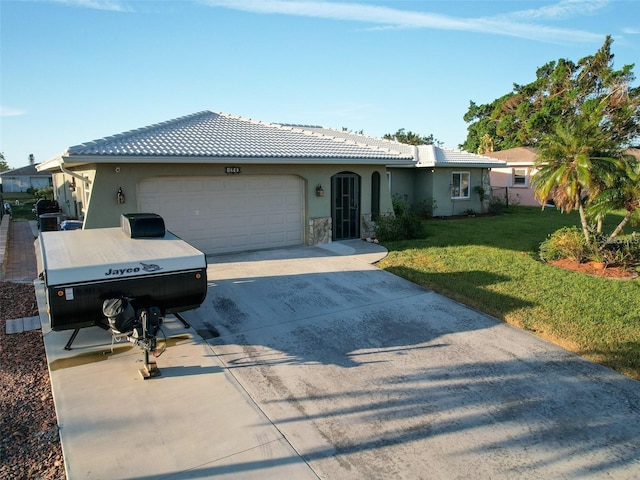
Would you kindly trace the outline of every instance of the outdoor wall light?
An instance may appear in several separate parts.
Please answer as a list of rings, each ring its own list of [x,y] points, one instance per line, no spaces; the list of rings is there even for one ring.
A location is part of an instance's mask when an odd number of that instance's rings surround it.
[[[117,203],[120,204],[124,204],[126,200],[125,197],[124,193],[121,187],[120,186],[117,192]]]
[[[316,196],[321,197],[324,195],[324,191],[320,183],[316,187]]]
[[[69,189],[72,193],[73,192],[76,190],[76,185],[75,178],[72,178],[70,183],[69,184]]]

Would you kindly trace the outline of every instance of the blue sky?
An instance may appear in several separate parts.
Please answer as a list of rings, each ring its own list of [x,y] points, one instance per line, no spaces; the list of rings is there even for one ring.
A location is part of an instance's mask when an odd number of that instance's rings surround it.
[[[455,148],[466,139],[467,124],[462,120],[471,100],[485,104],[509,92],[513,85],[533,82],[537,68],[557,58],[576,60],[596,52],[608,34],[612,34],[615,68],[635,63],[634,73],[640,77],[640,2],[636,0],[483,1],[479,0],[346,1],[330,0],[155,0],[1,0],[0,7],[0,149],[12,169],[26,165],[31,152],[40,163],[77,144],[204,110],[218,111],[269,122],[309,124],[360,131],[377,137],[404,128],[423,135],[432,134],[447,147]]]

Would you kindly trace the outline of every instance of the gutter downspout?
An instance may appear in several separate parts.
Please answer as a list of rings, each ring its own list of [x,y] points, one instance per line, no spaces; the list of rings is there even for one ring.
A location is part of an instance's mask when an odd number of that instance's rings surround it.
[[[59,164],[59,166],[62,172],[71,176],[79,180],[87,183],[90,185],[92,184],[91,180],[76,173],[71,171],[64,167],[64,164],[62,159],[60,159]]]

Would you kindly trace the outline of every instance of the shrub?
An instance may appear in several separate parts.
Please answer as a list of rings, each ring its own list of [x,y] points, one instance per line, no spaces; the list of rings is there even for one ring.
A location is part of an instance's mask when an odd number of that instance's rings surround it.
[[[476,194],[478,194],[480,202],[484,202],[487,196],[487,193],[484,187],[480,185],[476,186],[473,189]]]
[[[395,240],[398,235],[397,230],[397,217],[389,214],[390,215],[381,215],[377,218],[375,228],[375,233],[376,237],[380,240]]]
[[[634,231],[631,235],[616,239],[610,242],[605,242],[603,238],[598,238],[597,244],[597,248],[604,262],[610,265],[627,265],[640,263],[640,237]]]
[[[417,203],[413,208],[413,212],[420,217],[425,218],[433,218],[433,213],[437,206],[436,200],[430,197],[422,200]]]
[[[35,189],[33,193],[35,195],[36,199],[46,199],[53,200],[53,191],[52,187],[46,187],[39,189]]]
[[[406,215],[399,218],[400,227],[400,231],[403,236],[403,239],[409,240],[423,238],[427,236],[425,223],[423,222],[421,218],[416,215]]]
[[[382,241],[412,240],[413,239],[424,238],[426,235],[426,229],[425,224],[419,216],[411,214],[406,214],[399,216],[388,215],[379,217],[376,223],[376,228],[375,233],[377,238]]]
[[[571,259],[577,262],[582,263],[593,254],[591,246],[587,243],[581,230],[574,226],[570,227],[564,227],[549,235],[547,239],[539,245],[539,255],[541,259],[546,261],[550,260]]]
[[[504,198],[499,196],[491,196],[489,202],[488,209],[490,213],[495,214],[500,214],[504,213],[507,207],[506,203]]]
[[[395,216],[404,216],[408,211],[408,205],[407,201],[402,198],[397,194],[395,194],[392,199],[392,204]]]

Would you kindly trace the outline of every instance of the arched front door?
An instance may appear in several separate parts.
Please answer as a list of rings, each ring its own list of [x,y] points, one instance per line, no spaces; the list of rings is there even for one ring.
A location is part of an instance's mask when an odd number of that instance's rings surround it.
[[[357,174],[346,172],[342,172],[332,177],[332,206],[333,228],[333,240],[342,240],[346,239],[359,238],[360,234],[360,178]]]

